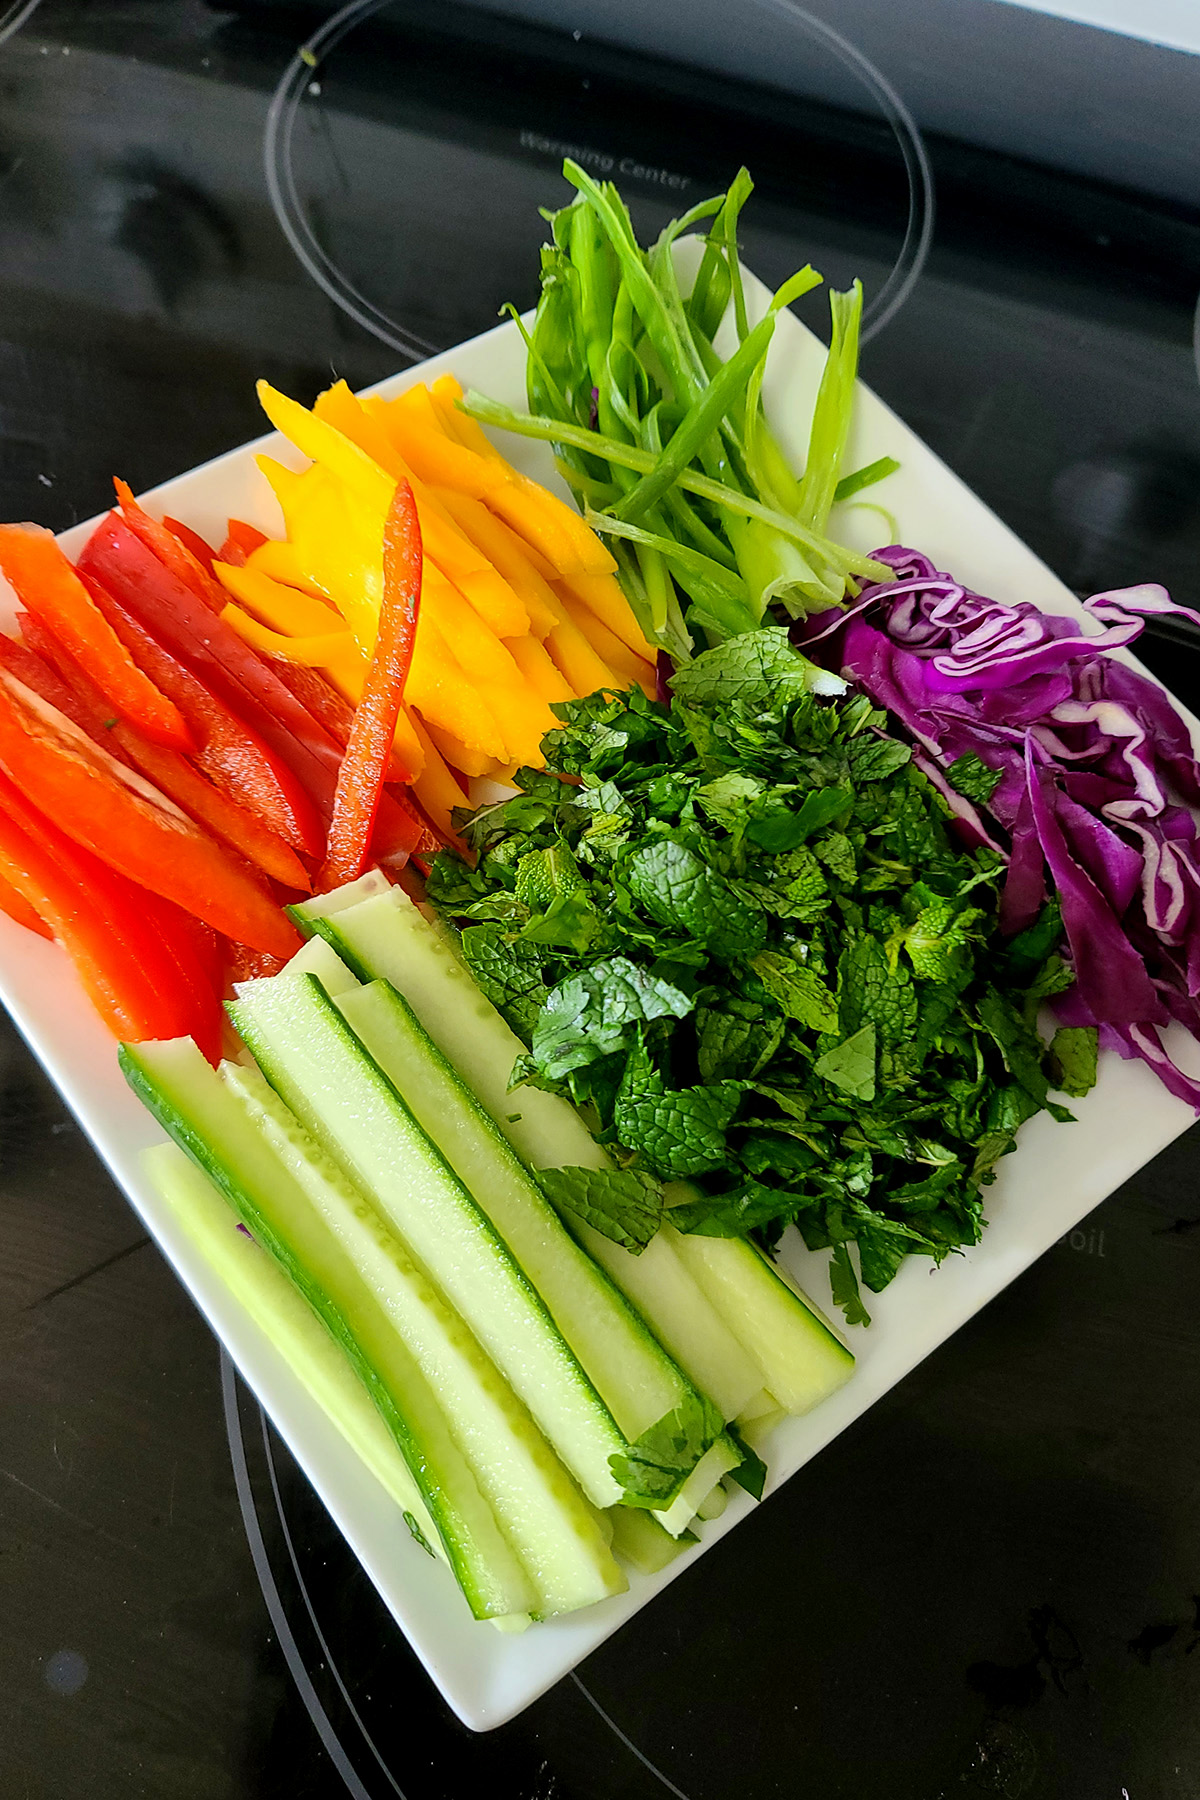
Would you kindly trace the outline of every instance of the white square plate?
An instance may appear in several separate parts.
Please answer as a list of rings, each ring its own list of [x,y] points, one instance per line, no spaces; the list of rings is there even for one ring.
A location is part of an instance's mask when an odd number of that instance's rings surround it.
[[[395,1507],[303,1390],[272,1346],[208,1270],[142,1175],[138,1153],[162,1135],[119,1077],[114,1043],[89,1007],[62,952],[0,917],[0,998],[287,1443],[438,1688],[463,1722],[477,1731],[496,1727],[534,1701],[736,1525],[754,1503],[739,1490],[721,1519],[704,1527],[703,1542],[655,1578],[633,1576],[628,1594],[514,1638],[473,1621],[444,1571],[413,1542]],[[982,1244],[933,1273],[926,1262],[912,1258],[885,1293],[871,1298],[873,1324],[851,1334],[859,1365],[851,1381],[813,1414],[781,1425],[769,1446],[770,1490],[775,1489],[1078,1222],[1110,1192],[1192,1123],[1191,1110],[1168,1095],[1145,1067],[1103,1056],[1097,1088],[1076,1107],[1078,1125],[1060,1127],[1043,1114],[1028,1124],[988,1197],[989,1226]],[[879,493],[900,523],[901,537],[981,592],[1079,614],[1079,604],[1046,567],[868,389],[860,388],[848,468],[891,454],[902,466]],[[271,435],[166,484],[148,497],[152,511],[177,516],[217,543],[231,514],[280,534],[276,505],[253,460],[260,448],[295,462],[291,449]],[[795,463],[801,462],[824,348],[790,313],[784,313],[774,336],[764,393],[772,420]],[[515,325],[507,324],[380,385],[383,396],[447,371],[499,400],[524,407],[524,351]],[[815,1300],[828,1306],[826,1258],[808,1255],[798,1240],[785,1246],[785,1258]],[[556,484],[549,447],[507,438],[504,452],[531,475]],[[846,511],[839,532],[865,550],[878,541],[877,514]],[[87,523],[63,535],[63,548],[77,555],[91,528]],[[766,291],[749,280],[751,307],[762,310]]]

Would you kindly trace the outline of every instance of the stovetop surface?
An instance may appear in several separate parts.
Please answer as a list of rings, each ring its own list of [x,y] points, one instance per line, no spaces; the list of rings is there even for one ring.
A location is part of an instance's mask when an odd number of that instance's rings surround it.
[[[1200,1781],[1200,1136],[1176,1142],[561,1686],[507,1727],[477,1739],[450,1717],[299,1474],[19,1039],[0,1027],[0,1774],[3,1800],[308,1800],[328,1796],[541,1800],[755,1800],[814,1793],[826,1800],[1197,1800]],[[0,516],[65,527],[105,506],[113,472],[143,489],[259,432],[255,376],[308,399],[336,373],[357,387],[490,326],[501,303],[533,300],[542,206],[561,202],[564,151],[621,182],[645,231],[724,183],[743,161],[757,177],[743,254],[772,282],[809,259],[837,284],[862,274],[871,311],[863,375],[1070,585],[1085,592],[1151,579],[1200,606],[1200,214],[1165,199],[917,130],[905,102],[905,68],[875,66],[829,0],[816,21],[793,8],[797,58],[813,75],[806,98],[446,3],[384,6],[325,35],[313,67],[294,58],[334,9],[171,0],[44,1],[0,12]],[[1191,706],[1200,702],[1200,658],[1163,638],[1145,656]],[[1157,121],[1165,160],[1200,120],[1200,60],[1194,59],[1196,106]],[[756,30],[757,0],[729,0],[730,33]],[[1063,60],[1062,107],[1084,107]]]

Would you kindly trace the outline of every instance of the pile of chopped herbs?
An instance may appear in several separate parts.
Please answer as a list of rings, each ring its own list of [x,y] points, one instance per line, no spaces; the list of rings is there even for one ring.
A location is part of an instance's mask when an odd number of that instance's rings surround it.
[[[546,1178],[551,1199],[635,1250],[667,1219],[680,1231],[754,1238],[768,1250],[793,1221],[811,1249],[830,1248],[832,1295],[851,1323],[868,1320],[859,1285],[880,1292],[910,1253],[941,1259],[981,1237],[983,1191],[1023,1122],[1042,1109],[1070,1120],[1050,1090],[1080,1096],[1095,1080],[1095,1031],[1062,1029],[1047,1046],[1035,1027],[1040,1002],[1070,985],[1055,902],[1015,939],[997,935],[998,854],[959,847],[947,806],[867,699],[812,692],[815,671],[776,628],[734,637],[679,669],[669,705],[633,694],[600,694],[555,708],[564,724],[546,738],[547,769],[517,774],[518,796],[477,812],[464,829],[476,866],[444,852],[431,870],[429,896],[460,927],[463,958],[529,1050],[512,1077],[570,1096],[614,1154],[615,1172],[561,1170]],[[972,756],[950,765],[951,784],[983,805],[996,778]]]

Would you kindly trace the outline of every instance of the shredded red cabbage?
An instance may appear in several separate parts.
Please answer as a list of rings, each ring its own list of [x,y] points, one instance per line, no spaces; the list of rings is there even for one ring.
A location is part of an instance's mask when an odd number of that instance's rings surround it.
[[[1014,934],[1035,920],[1047,896],[1047,872],[1060,905],[1076,985],[1055,1003],[1065,1023],[1099,1025],[1102,1042],[1148,1063],[1172,1092],[1200,1110],[1200,1083],[1179,1069],[1160,1040],[1160,1027],[1175,1019],[1200,1039],[1200,844],[1191,807],[1200,806],[1200,775],[1189,730],[1162,687],[1107,653],[1133,643],[1152,614],[1198,618],[1155,584],[1098,594],[1084,603],[1098,630],[1086,631],[1076,618],[1043,613],[1027,601],[1003,605],[968,590],[916,551],[893,545],[873,554],[895,570],[895,580],[867,586],[845,612],[810,619],[801,647],[869,693],[914,739],[916,762],[945,795],[969,840],[1004,850],[1009,864],[1001,903],[1001,928]],[[954,787],[953,763],[970,754],[1001,776],[985,809],[960,796]]]

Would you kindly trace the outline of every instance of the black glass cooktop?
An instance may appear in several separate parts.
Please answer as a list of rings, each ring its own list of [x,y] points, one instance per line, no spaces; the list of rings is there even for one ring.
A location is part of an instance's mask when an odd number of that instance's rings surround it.
[[[1200,1792],[1200,1139],[1191,1132],[1140,1174],[579,1670],[510,1725],[475,1738],[450,1716],[274,1434],[13,1031],[0,1033],[0,1795],[5,1800],[308,1800],[328,1796],[541,1800],[757,1800],[813,1794],[825,1800],[1193,1800]],[[356,387],[492,325],[500,302],[533,299],[541,206],[561,203],[564,152],[619,180],[647,231],[750,164],[759,185],[747,218],[746,259],[771,281],[809,259],[839,283],[860,272],[869,298],[866,379],[1077,590],[1153,579],[1200,605],[1200,220],[1179,177],[1200,150],[1200,61],[1055,21],[1025,26],[1027,143],[1002,137],[995,108],[930,109],[936,58],[970,54],[973,4],[988,30],[1019,10],[977,0],[912,9],[910,35],[872,36],[866,0],[805,13],[781,0],[727,0],[720,37],[689,62],[682,0],[662,41],[605,41],[618,7],[417,4],[333,8],[172,0],[45,0],[0,11],[0,516],[64,527],[104,506],[113,472],[145,488],[259,432],[255,376],[308,398],[337,373]],[[1186,701],[1200,702],[1200,658],[1166,637],[1145,652]],[[1109,97],[1129,75],[1130,108],[1097,103],[1100,65]]]

